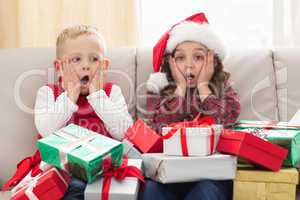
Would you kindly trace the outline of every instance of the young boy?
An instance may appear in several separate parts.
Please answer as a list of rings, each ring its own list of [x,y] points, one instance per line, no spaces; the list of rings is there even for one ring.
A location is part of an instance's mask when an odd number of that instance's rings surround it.
[[[57,39],[56,46],[56,58],[54,62],[55,71],[58,79],[58,84],[49,84],[40,88],[37,94],[35,106],[35,124],[39,133],[39,137],[45,137],[50,134],[71,123],[84,127],[117,140],[123,140],[125,132],[133,122],[131,117],[128,111],[126,103],[119,86],[105,81],[105,77],[104,72],[108,69],[109,61],[106,57],[106,46],[105,41],[97,29],[89,26],[82,25],[78,25],[64,29]],[[28,157],[24,159],[18,164],[18,168],[14,176],[4,184],[6,189],[17,184],[30,170],[39,166],[40,158],[38,150],[34,156]],[[86,183],[74,178],[73,178],[65,195],[64,199],[83,199],[83,194]],[[124,148],[131,148],[131,144],[126,140],[124,143]],[[134,148],[136,155],[141,156]]]
[[[51,84],[40,88],[37,95],[35,107],[35,123],[38,131],[44,137],[70,123],[74,123],[118,140],[123,139],[125,131],[132,123],[132,119],[128,111],[126,103],[120,88],[116,85],[105,81],[104,73],[109,64],[109,60],[105,57],[106,49],[106,45],[104,39],[96,29],[89,26],[80,25],[67,28],[58,36],[56,46],[56,58],[54,62],[55,71],[58,78],[58,85]]]

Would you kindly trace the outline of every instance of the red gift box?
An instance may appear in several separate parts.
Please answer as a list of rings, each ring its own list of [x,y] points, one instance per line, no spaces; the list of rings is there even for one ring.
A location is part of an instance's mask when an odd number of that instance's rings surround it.
[[[251,162],[269,169],[276,171],[280,170],[282,165],[283,161],[287,155],[288,151],[286,149],[279,146],[271,143],[253,135],[244,132],[234,131],[226,129],[220,136],[218,145],[217,146],[217,151],[220,152],[235,155],[245,159]]]
[[[20,189],[15,192],[12,196],[11,200],[31,200],[30,195],[32,195],[40,200],[57,200],[61,199],[64,195],[68,187],[68,182],[70,181],[70,177],[64,174],[62,174],[55,168],[50,168],[50,169],[44,172],[43,172],[37,176],[32,178],[32,180],[28,182]]]
[[[142,120],[140,119],[139,119],[127,130],[125,138],[129,140],[134,146],[138,148],[141,152],[145,153],[156,152],[162,152],[162,141],[161,137]]]

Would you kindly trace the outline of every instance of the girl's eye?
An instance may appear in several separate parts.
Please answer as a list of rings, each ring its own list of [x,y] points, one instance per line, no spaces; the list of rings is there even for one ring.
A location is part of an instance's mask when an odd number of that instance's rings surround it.
[[[80,57],[75,57],[70,60],[75,63],[76,63],[80,61],[81,60]]]
[[[186,58],[184,56],[175,56],[175,61],[182,61]]]
[[[196,61],[200,61],[204,60],[204,56],[202,55],[198,55],[194,56],[194,58]]]

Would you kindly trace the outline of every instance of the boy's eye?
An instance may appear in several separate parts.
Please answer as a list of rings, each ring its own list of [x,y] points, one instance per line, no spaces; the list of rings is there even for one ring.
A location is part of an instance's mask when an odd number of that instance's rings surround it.
[[[75,57],[70,60],[73,62],[79,62],[81,60],[80,57]]]
[[[94,57],[92,58],[93,62],[95,62],[99,61],[99,58],[98,57]]]

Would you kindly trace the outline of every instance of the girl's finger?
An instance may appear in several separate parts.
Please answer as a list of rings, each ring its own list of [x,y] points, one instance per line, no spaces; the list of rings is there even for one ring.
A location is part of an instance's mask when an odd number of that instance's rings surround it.
[[[212,51],[210,51],[209,62],[209,66],[213,66],[214,56],[214,52]]]

